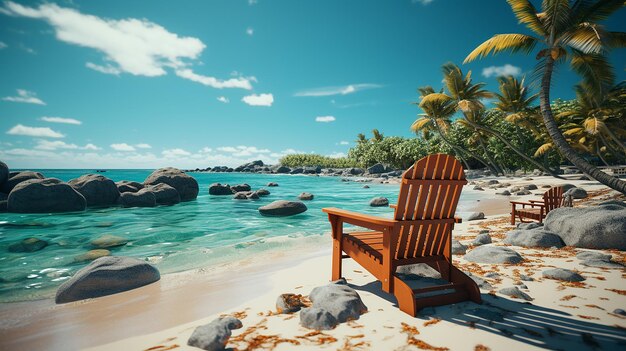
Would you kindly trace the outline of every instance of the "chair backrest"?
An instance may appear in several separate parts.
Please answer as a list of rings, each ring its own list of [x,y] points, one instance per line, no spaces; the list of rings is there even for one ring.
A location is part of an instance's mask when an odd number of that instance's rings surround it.
[[[564,204],[563,191],[563,187],[553,187],[547,191],[543,194],[543,198],[545,206],[545,214],[552,210],[556,208],[562,207]]]
[[[420,159],[403,174],[395,215],[395,219],[399,221],[407,221],[426,220],[422,223],[415,222],[402,226],[399,233],[395,258],[399,259],[420,257],[436,255],[442,255],[447,242],[450,238],[455,213],[463,185],[467,183],[464,170],[460,162],[452,156],[444,154],[434,154]]]

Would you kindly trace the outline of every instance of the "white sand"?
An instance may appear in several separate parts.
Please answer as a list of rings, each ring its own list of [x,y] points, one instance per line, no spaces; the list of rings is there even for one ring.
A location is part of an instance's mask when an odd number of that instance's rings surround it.
[[[456,350],[474,350],[480,344],[495,350],[523,350],[537,348],[559,348],[572,350],[591,347],[595,342],[604,349],[623,349],[626,344],[626,318],[610,313],[617,308],[626,309],[626,270],[592,268],[580,265],[574,250],[539,250],[514,247],[526,260],[518,265],[469,264],[459,256],[453,257],[456,265],[480,275],[496,271],[501,278],[487,279],[495,288],[491,291],[483,290],[483,305],[468,302],[428,309],[414,319],[396,308],[394,297],[381,292],[379,283],[353,260],[344,260],[344,275],[361,296],[369,311],[358,320],[342,324],[333,330],[317,333],[299,326],[299,315],[274,315],[276,297],[282,293],[308,294],[313,288],[327,283],[330,278],[330,240],[325,238],[324,247],[302,248],[297,252],[261,256],[241,267],[228,267],[227,271],[198,270],[181,274],[164,276],[160,283],[116,295],[58,306],[51,305],[50,301],[15,305],[0,312],[0,320],[4,320],[0,335],[0,349],[61,350],[84,348],[91,350],[198,350],[185,344],[195,327],[205,324],[223,314],[237,315],[245,326],[234,332],[228,346],[241,350],[317,350],[401,350],[428,349],[428,345]],[[487,214],[487,220],[466,222],[455,228],[454,237],[467,245],[480,229],[488,228],[497,246],[505,233],[513,227],[508,224],[509,199],[524,200],[530,196],[519,198],[493,195],[497,190],[487,189],[482,200],[480,210]],[[541,278],[541,271],[550,267],[559,267],[577,270],[588,279],[581,284],[565,284]],[[614,195],[591,181],[562,181],[547,177],[534,177],[532,181],[499,179],[512,184],[533,183],[541,187],[532,193],[542,193],[541,184],[578,183],[604,198]],[[532,276],[535,281],[523,281],[528,289],[521,289],[535,299],[531,302],[507,297],[494,292],[518,281],[519,273]],[[623,252],[612,252],[616,261],[626,262]],[[20,325],[9,326],[12,320]]]

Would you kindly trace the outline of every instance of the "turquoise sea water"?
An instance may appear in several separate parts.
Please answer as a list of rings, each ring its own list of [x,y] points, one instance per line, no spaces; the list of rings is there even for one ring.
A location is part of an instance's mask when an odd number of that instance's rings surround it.
[[[392,216],[391,208],[373,208],[368,205],[371,198],[385,195],[393,204],[397,199],[398,185],[344,182],[338,177],[326,177],[225,173],[191,173],[201,186],[197,200],[174,205],[151,208],[118,208],[90,209],[81,213],[51,214],[22,214],[0,213],[0,302],[40,299],[52,296],[57,286],[87,263],[74,263],[74,257],[90,250],[89,241],[106,234],[121,236],[130,240],[127,245],[110,249],[112,255],[132,256],[155,263],[162,274],[202,267],[248,258],[262,250],[287,250],[294,245],[320,245],[321,240],[314,240],[331,231],[326,214],[320,211],[324,207],[336,207],[384,216]],[[295,200],[302,191],[315,194],[314,201],[305,201],[308,212],[290,217],[264,217],[258,213],[257,208],[278,199]],[[233,184],[249,183],[253,190],[264,187],[272,193],[258,200],[234,200],[229,196],[210,196],[207,187],[214,182]],[[47,241],[51,244],[40,251],[29,253],[12,253],[7,250],[9,245],[34,236]],[[116,181],[122,180],[143,181],[152,170],[110,170],[102,174]],[[67,181],[94,170],[38,170],[46,176]],[[476,201],[475,195],[464,191],[457,213],[462,214]],[[265,187],[268,182],[278,182],[278,187]],[[368,184],[370,188],[364,189],[363,184]]]

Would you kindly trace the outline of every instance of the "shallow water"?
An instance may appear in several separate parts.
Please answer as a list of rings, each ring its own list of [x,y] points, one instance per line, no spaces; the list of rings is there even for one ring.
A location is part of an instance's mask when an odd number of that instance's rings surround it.
[[[215,265],[245,259],[265,250],[287,250],[295,245],[317,245],[330,230],[326,214],[320,211],[325,207],[336,207],[384,216],[392,216],[392,210],[386,207],[373,208],[367,205],[372,197],[386,196],[392,204],[397,200],[398,185],[376,184],[368,183],[369,189],[363,189],[364,182],[342,182],[339,177],[325,177],[223,173],[193,173],[201,188],[196,200],[175,205],[150,208],[112,208],[90,209],[81,213],[49,214],[0,214],[0,302],[5,302],[45,298],[53,295],[56,287],[87,263],[74,263],[74,257],[93,249],[88,242],[106,234],[120,236],[130,240],[125,246],[110,248],[112,255],[130,256],[154,262],[162,274]],[[301,191],[315,194],[314,201],[305,201],[308,212],[290,217],[263,217],[256,208],[279,199],[296,200]],[[255,190],[265,186],[271,194],[258,200],[234,200],[229,196],[208,196],[208,186],[215,182],[233,184],[248,183]],[[49,245],[42,250],[30,253],[12,253],[7,250],[9,245],[30,237],[36,237],[48,241]],[[102,174],[115,181],[124,180],[142,181],[150,174],[151,170],[112,170]],[[67,181],[94,170],[39,170],[47,177],[54,177]],[[457,213],[462,215],[476,200],[475,194],[464,192]],[[266,187],[267,182],[278,182],[278,187]]]

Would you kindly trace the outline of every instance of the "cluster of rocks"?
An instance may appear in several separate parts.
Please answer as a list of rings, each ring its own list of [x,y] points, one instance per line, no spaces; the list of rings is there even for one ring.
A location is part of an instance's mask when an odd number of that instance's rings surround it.
[[[45,178],[42,173],[29,171],[10,172],[6,164],[0,161],[0,211],[5,211],[19,213],[49,213],[82,211],[89,207],[108,207],[112,206],[135,207],[153,207],[159,205],[171,205],[195,199],[199,190],[198,183],[194,178],[175,168],[162,168],[155,171],[145,179],[143,183],[127,181],[114,182],[105,176],[96,174],[87,174],[75,179],[65,182],[55,178]]]
[[[256,191],[252,191],[251,186],[247,183],[230,186],[229,184],[214,183],[209,186],[209,194],[218,196],[231,195],[234,197],[232,198],[237,200],[254,199],[258,199],[263,196],[267,196],[270,195],[270,191],[266,189],[262,188]],[[271,183],[267,186],[278,186],[276,185],[269,185],[276,183]]]
[[[512,184],[507,182],[501,182],[495,179],[481,181],[477,180],[468,182],[470,185],[474,185],[473,190],[483,191],[487,189],[497,190],[496,195],[509,196],[514,195],[521,196],[534,194],[530,191],[539,190],[541,191],[535,192],[536,195],[542,195],[546,190],[540,190],[538,186],[534,184],[530,184],[518,186],[512,186]],[[577,187],[574,185],[567,183],[565,184],[556,185],[563,187],[564,192],[564,196],[571,196],[572,199],[585,199],[588,195],[585,189]],[[545,185],[541,187],[545,189],[552,187],[549,185]],[[532,180],[532,178],[525,178],[525,180]]]
[[[394,169],[388,166],[378,163],[368,168],[324,168],[320,166],[315,166],[289,167],[282,165],[266,165],[260,160],[256,160],[239,166],[234,168],[225,166],[208,167],[203,169],[197,168],[193,170],[186,170],[186,172],[209,172],[213,173],[232,172],[250,173],[273,174],[299,174],[314,175],[337,176],[358,176],[387,178],[398,177],[402,175],[402,171]]]

